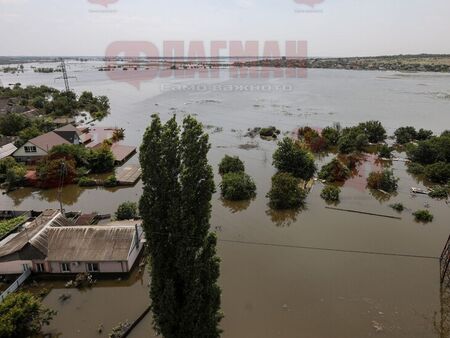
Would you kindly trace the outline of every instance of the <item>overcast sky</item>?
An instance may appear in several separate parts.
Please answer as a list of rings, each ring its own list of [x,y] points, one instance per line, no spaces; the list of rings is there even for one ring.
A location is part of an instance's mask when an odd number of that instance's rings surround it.
[[[450,53],[450,0],[444,0],[158,0],[0,0],[0,55],[40,55],[44,56],[59,55],[104,55],[108,46],[115,41],[147,41],[159,46],[163,41],[178,40],[188,41],[197,40],[204,41],[207,46],[211,40],[240,41],[257,40],[261,42],[272,40],[279,41],[281,45],[287,40],[307,40],[309,56],[355,56],[418,53]],[[93,2],[115,2],[106,7]],[[323,3],[310,6],[314,1]]]

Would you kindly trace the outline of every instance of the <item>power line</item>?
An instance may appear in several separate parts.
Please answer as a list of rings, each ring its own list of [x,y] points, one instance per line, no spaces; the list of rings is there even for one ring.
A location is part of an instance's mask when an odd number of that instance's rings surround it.
[[[240,244],[260,246],[280,247],[284,248],[299,249],[311,250],[326,251],[336,252],[351,253],[373,255],[390,256],[411,258],[430,259],[440,259],[440,257],[429,256],[421,255],[408,254],[394,253],[388,253],[371,251],[353,250],[341,249],[307,246],[295,245],[283,244],[269,243],[246,241],[232,240],[222,239],[218,239],[219,242],[231,243]]]
[[[396,253],[391,253],[371,251],[357,250],[342,249],[310,246],[272,243],[239,240],[223,239],[217,239],[218,242],[227,243],[237,244],[258,246],[273,247],[295,249],[311,250],[320,251],[336,252],[347,253],[359,254],[372,255],[384,256],[399,257],[409,258],[428,259],[439,260],[440,257],[421,255],[410,254]],[[160,235],[169,236],[175,238],[182,238],[196,240],[201,239],[200,237],[196,237],[180,235],[176,235],[168,233],[156,232],[152,232],[153,235]]]

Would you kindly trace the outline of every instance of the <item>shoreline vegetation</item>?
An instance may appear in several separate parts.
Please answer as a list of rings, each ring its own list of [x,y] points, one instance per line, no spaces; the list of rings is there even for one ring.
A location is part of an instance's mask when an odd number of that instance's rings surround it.
[[[106,58],[101,56],[85,57],[66,57],[65,60],[79,62],[95,61],[106,62],[106,66],[99,66],[98,71],[109,71],[117,69],[128,70],[147,70],[151,67],[164,66],[174,70],[180,70],[194,68],[255,67],[336,69],[355,70],[397,71],[406,72],[435,72],[450,73],[450,54],[418,54],[416,55],[402,55],[335,57],[298,57],[294,58],[286,57],[270,58],[256,57],[246,57],[240,59],[247,59],[242,61],[237,57],[192,58],[186,57],[174,58],[154,58],[150,57],[130,58],[123,57],[117,58]],[[9,72],[23,72],[23,64],[30,63],[53,63],[58,62],[58,58],[40,57],[14,57],[0,56],[0,65]],[[49,68],[42,67],[34,70],[36,72],[51,72]],[[11,67],[7,65],[22,64],[22,69]]]
[[[439,55],[422,54],[418,55],[399,55],[387,56],[365,57],[348,57],[326,58],[285,58],[258,60],[243,62],[235,62],[232,66],[241,67],[263,67],[286,68],[309,68],[332,69],[359,70],[397,71],[412,72],[442,72],[446,73],[450,72],[450,55]]]

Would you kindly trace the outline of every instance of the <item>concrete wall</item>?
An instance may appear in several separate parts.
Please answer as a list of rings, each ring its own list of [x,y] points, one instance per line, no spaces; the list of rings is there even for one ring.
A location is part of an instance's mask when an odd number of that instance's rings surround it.
[[[32,261],[18,260],[17,261],[3,262],[0,263],[0,275],[15,274],[22,274],[24,271],[23,264],[27,264],[31,269],[32,265]]]
[[[130,248],[130,252],[128,258],[127,265],[127,269],[130,270],[131,270],[136,260],[143,248],[143,244],[144,244],[142,240],[139,240],[139,246],[137,249],[136,247],[133,240],[132,248]]]

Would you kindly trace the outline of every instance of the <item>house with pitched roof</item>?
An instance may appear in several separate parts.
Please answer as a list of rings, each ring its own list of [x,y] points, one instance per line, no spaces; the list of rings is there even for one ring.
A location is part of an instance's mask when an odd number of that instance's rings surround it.
[[[47,210],[30,222],[24,224],[22,228],[0,241],[0,275],[21,274],[24,270],[29,269],[34,273],[63,274],[75,274],[84,272],[93,273],[125,273],[130,272],[143,248],[145,242],[142,227],[134,222],[115,222],[107,225],[95,226],[77,226],[57,210]]]
[[[80,144],[80,138],[81,132],[77,128],[72,125],[67,125],[50,132],[31,139],[15,151],[12,155],[17,161],[31,163],[35,162],[45,157],[54,146],[65,144]]]

